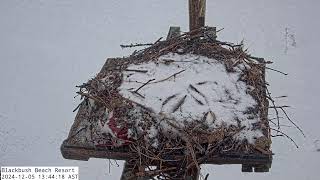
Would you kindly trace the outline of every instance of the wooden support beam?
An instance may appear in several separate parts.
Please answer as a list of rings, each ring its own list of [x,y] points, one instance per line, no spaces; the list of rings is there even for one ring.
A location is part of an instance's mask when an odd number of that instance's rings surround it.
[[[206,6],[206,0],[200,0],[199,11],[198,23],[198,27],[203,27],[205,26],[205,22]]]
[[[170,26],[170,28],[167,36],[167,40],[168,40],[175,37],[180,35],[181,33],[180,27],[174,26]]]
[[[203,27],[205,26],[205,22],[206,4],[206,0],[189,0],[189,30],[191,31],[198,28]]]

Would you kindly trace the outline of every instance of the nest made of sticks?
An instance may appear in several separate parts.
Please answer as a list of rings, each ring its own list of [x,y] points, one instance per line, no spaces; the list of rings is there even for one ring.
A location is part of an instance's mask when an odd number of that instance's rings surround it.
[[[204,163],[207,157],[230,152],[235,153],[257,153],[271,155],[271,130],[268,119],[269,99],[277,111],[277,109],[268,91],[265,76],[266,64],[272,63],[261,58],[253,57],[244,49],[242,44],[237,45],[219,41],[209,36],[208,28],[201,28],[164,41],[158,40],[145,49],[136,51],[129,57],[109,59],[99,74],[94,78],[79,87],[79,93],[84,100],[83,106],[87,109],[85,118],[93,124],[91,131],[91,141],[97,148],[127,146],[128,150],[135,155],[130,162],[138,175],[159,176],[166,178],[173,178],[186,171],[190,168],[199,168],[199,164]],[[190,54],[199,55],[213,59],[224,65],[227,72],[235,72],[237,67],[242,64],[240,81],[253,88],[248,92],[253,98],[257,104],[246,113],[259,117],[260,121],[254,124],[251,130],[260,130],[263,134],[252,143],[235,138],[245,127],[240,124],[236,125],[228,125],[222,124],[218,127],[211,128],[202,124],[202,119],[184,123],[183,126],[165,114],[155,112],[149,108],[122,96],[119,92],[119,88],[123,82],[124,72],[133,71],[139,73],[146,73],[141,70],[135,70],[127,68],[131,65],[158,61],[160,57],[169,53],[173,53],[181,55]],[[131,91],[137,95],[143,97],[138,90],[149,84],[151,80],[144,83],[138,88]],[[159,128],[160,133],[150,136],[153,127]],[[166,80],[176,76],[179,72],[174,72]],[[144,169],[154,165],[157,169]],[[179,165],[179,167],[172,168],[172,164]],[[167,65],[170,65],[171,61],[166,61]]]

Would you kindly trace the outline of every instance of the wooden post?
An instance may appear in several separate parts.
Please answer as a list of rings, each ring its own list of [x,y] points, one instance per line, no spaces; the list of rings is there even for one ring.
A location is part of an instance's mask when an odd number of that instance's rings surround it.
[[[180,35],[181,29],[180,31],[180,27],[174,26],[170,26],[170,28],[167,36],[167,40],[168,40],[175,37]]]
[[[205,26],[205,22],[206,4],[206,0],[189,0],[189,30],[191,31],[198,28],[203,27]]]

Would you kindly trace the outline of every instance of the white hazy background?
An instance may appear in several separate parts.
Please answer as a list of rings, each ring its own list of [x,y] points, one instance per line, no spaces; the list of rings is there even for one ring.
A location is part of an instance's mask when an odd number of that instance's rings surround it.
[[[91,159],[87,162],[64,160],[60,153],[60,145],[67,136],[75,115],[72,111],[79,103],[78,98],[74,99],[76,86],[95,76],[104,63],[106,58],[128,55],[132,50],[121,50],[119,44],[155,42],[161,36],[165,37],[170,25],[181,26],[184,31],[188,30],[187,0],[94,0],[0,0],[0,166],[79,166],[81,179],[103,180],[120,178],[123,162],[119,161],[120,168],[114,164],[109,171],[109,164],[107,160]],[[241,165],[218,166],[210,165],[202,166],[202,174],[210,173],[209,179],[267,179],[313,180],[320,176],[319,166],[320,154],[317,150],[320,145],[314,142],[320,138],[319,127],[319,95],[320,89],[319,80],[320,72],[318,71],[320,63],[319,57],[320,1],[312,0],[208,0],[207,7],[206,24],[225,29],[218,34],[218,39],[224,41],[239,42],[243,40],[253,55],[275,61],[271,67],[287,72],[289,77],[268,70],[268,78],[274,96],[288,95],[289,98],[279,103],[293,106],[288,111],[290,116],[298,123],[308,136],[304,139],[295,128],[289,127],[282,128],[296,140],[300,148],[296,149],[289,140],[282,138],[274,138],[272,150],[275,154],[271,171],[263,174],[241,173]],[[288,27],[288,35],[284,32]]]

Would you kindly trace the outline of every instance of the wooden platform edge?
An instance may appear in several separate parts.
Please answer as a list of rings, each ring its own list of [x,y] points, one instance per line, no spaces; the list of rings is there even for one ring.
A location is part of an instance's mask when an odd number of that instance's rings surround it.
[[[243,164],[242,171],[245,172],[252,172],[252,168],[255,168],[255,172],[267,172],[266,168],[269,169],[272,163],[272,155],[245,154],[233,153],[227,153],[229,154],[214,155],[216,156],[209,157],[205,160],[204,164],[214,164],[218,165],[231,164]],[[127,160],[131,159],[134,155],[130,153],[118,151],[115,148],[113,151],[102,149],[98,149],[87,147],[82,147],[70,145],[65,141],[61,144],[61,151],[62,155],[65,159],[78,160],[87,161],[91,158],[116,159],[114,160]],[[167,158],[173,158],[172,156]]]

